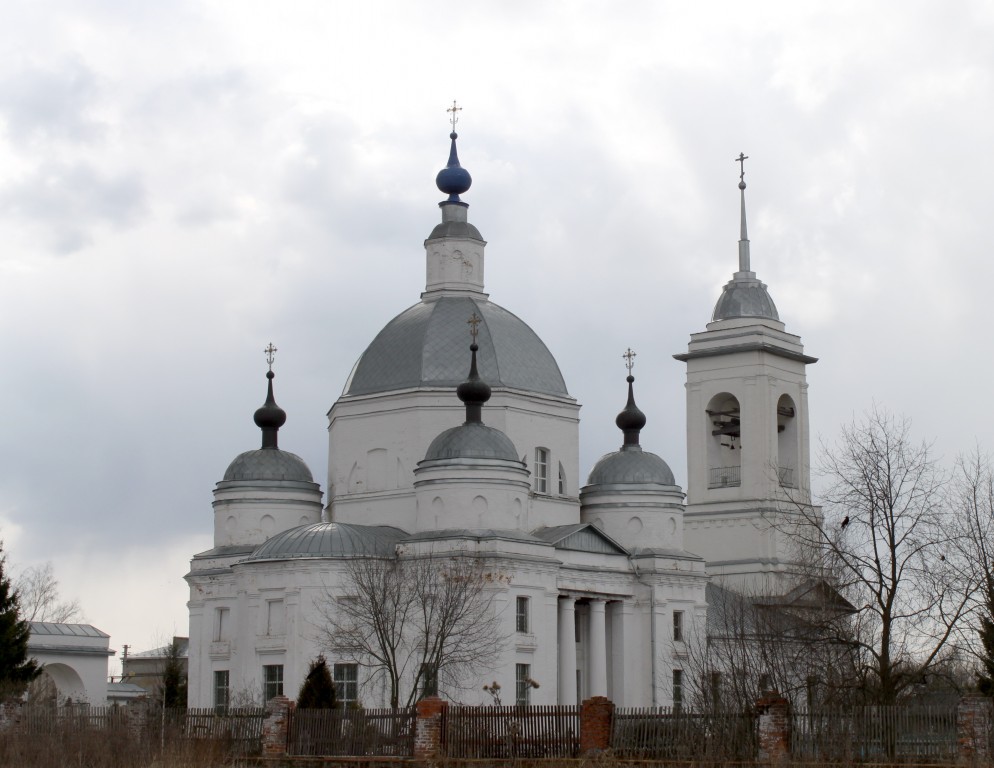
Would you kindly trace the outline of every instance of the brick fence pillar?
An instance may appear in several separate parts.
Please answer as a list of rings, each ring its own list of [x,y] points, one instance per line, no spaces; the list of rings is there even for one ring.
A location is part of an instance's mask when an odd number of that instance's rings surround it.
[[[990,698],[979,694],[973,694],[962,697],[957,708],[958,765],[987,765],[991,755],[992,721],[992,702]]]
[[[760,763],[780,764],[790,760],[791,725],[788,700],[774,691],[763,695],[756,703],[758,718],[758,759]]]
[[[438,697],[432,696],[419,700],[416,705],[416,724],[414,750],[414,758],[423,760],[436,758],[442,753],[443,721],[448,704]]]
[[[580,718],[580,755],[587,755],[605,751],[609,749],[614,708],[614,703],[602,695],[585,700],[581,705]]]
[[[266,705],[267,714],[262,726],[262,754],[269,757],[287,754],[287,749],[289,724],[291,715],[296,706],[295,702],[283,696],[278,696],[271,699]]]

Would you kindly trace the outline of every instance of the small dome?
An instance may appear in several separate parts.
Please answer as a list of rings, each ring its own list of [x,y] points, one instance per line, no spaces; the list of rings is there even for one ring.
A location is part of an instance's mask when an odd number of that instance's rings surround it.
[[[290,529],[274,536],[261,545],[246,559],[250,560],[330,557],[360,555],[393,555],[398,541],[406,535],[402,530],[388,526],[369,526],[322,522]]]
[[[563,396],[568,394],[559,366],[546,346],[530,327],[514,314],[483,297],[445,296],[436,300],[418,303],[391,320],[369,345],[356,364],[345,388],[345,395],[359,395],[419,387],[455,387],[466,378],[466,319],[475,313],[481,318],[477,342],[480,349],[480,376],[496,389],[506,387]]]
[[[298,455],[276,448],[262,448],[242,453],[230,464],[224,475],[223,481],[292,481],[313,483],[313,477],[305,462]]]
[[[448,202],[459,202],[459,196],[469,190],[473,181],[468,171],[461,167],[458,157],[456,142],[458,135],[454,131],[450,135],[451,144],[449,157],[446,168],[439,171],[436,177],[436,184],[439,190],[448,195]]]
[[[432,441],[425,455],[425,461],[453,459],[495,459],[511,461],[521,464],[512,441],[503,432],[480,423],[467,423],[442,432]]]
[[[712,321],[716,321],[737,318],[759,317],[779,321],[777,309],[767,290],[766,285],[757,279],[736,278],[726,284],[713,312]]]
[[[605,455],[595,465],[588,478],[588,485],[641,484],[654,484],[670,486],[676,485],[673,473],[664,460],[657,455],[643,450],[638,446],[629,445],[616,452]]]

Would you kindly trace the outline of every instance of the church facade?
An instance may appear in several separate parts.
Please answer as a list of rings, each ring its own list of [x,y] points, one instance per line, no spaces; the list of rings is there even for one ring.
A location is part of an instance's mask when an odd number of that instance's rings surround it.
[[[485,240],[468,218],[469,173],[460,166],[453,132],[448,164],[438,175],[441,221],[426,238],[426,286],[418,302],[396,316],[375,337],[354,366],[340,398],[330,407],[327,498],[302,460],[278,446],[277,434],[287,415],[275,402],[271,355],[266,403],[254,414],[263,436],[261,447],[236,456],[214,491],[214,548],[194,555],[186,579],[190,586],[189,706],[224,706],[297,693],[312,660],[322,653],[331,665],[340,699],[379,707],[389,703],[389,685],[356,650],[329,640],[328,624],[342,600],[356,600],[356,564],[423,558],[470,558],[487,578],[484,594],[496,636],[495,653],[462,669],[460,681],[438,682],[439,694],[466,704],[493,702],[484,685],[500,684],[504,704],[569,704],[604,694],[622,706],[674,705],[686,701],[693,649],[705,632],[709,578],[732,588],[789,591],[794,566],[784,527],[772,523],[788,488],[792,499],[808,500],[809,476],[806,364],[814,362],[780,320],[765,287],[751,270],[743,193],[739,268],[724,289],[706,331],[692,335],[688,351],[675,357],[687,362],[688,497],[665,462],[639,444],[646,416],[637,408],[630,366],[627,402],[617,419],[623,445],[599,460],[584,483],[579,476],[579,410],[549,349],[525,322],[490,299],[484,288]]]

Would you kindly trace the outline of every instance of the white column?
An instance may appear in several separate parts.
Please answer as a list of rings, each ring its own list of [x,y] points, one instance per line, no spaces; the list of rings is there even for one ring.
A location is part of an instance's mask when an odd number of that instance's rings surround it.
[[[590,600],[589,605],[590,614],[589,631],[590,638],[589,649],[590,696],[607,696],[607,665],[605,603],[603,600]]]
[[[559,683],[559,704],[564,705],[573,705],[577,704],[576,674],[575,610],[574,600],[570,595],[558,600],[559,667],[558,673]]]
[[[638,666],[641,662],[641,654],[637,653],[634,648],[628,646],[636,639],[629,625],[632,617],[632,603],[627,601],[614,601],[608,604],[608,627],[611,644],[609,675],[609,696],[616,706],[633,706],[630,695],[631,691],[626,678],[636,680],[642,673]],[[631,669],[626,669],[626,662]]]

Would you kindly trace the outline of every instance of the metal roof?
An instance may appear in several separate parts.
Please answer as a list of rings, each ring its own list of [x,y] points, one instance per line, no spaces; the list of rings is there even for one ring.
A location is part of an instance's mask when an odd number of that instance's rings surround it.
[[[68,636],[102,638],[109,638],[109,635],[88,624],[78,624],[47,622],[29,622],[31,635]]]
[[[425,454],[425,461],[464,458],[487,459],[501,459],[521,464],[512,441],[501,431],[476,422],[471,422],[444,431],[433,440]]]
[[[588,485],[639,484],[654,484],[672,486],[676,485],[674,475],[665,461],[656,454],[642,450],[640,446],[629,445],[616,452],[605,455],[596,463],[588,478]]]
[[[428,386],[455,386],[467,378],[467,319],[474,313],[481,318],[478,336],[480,377],[494,387],[507,387],[558,395],[569,395],[558,365],[547,347],[529,326],[512,313],[483,297],[444,296],[437,299],[421,302],[406,310],[389,322],[360,357],[346,385],[344,395],[357,395]]]
[[[572,524],[568,525],[539,528],[532,532],[535,537],[553,545],[558,549],[588,552],[603,554],[628,554],[624,548],[600,530],[589,524]]]
[[[735,277],[725,285],[723,291],[716,304],[712,317],[713,321],[736,318],[757,317],[779,321],[778,312],[765,284],[753,277],[739,276],[753,273],[737,273]]]
[[[407,535],[403,530],[390,526],[369,526],[330,522],[323,522],[296,527],[274,536],[261,545],[244,562],[263,560],[274,560],[362,555],[392,555],[399,540]]]
[[[305,462],[298,455],[276,448],[268,447],[245,452],[236,457],[225,472],[224,481],[265,481],[280,480],[313,483],[313,477]]]

